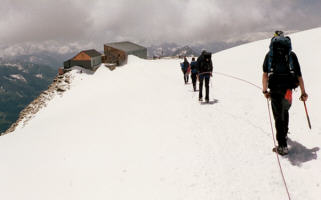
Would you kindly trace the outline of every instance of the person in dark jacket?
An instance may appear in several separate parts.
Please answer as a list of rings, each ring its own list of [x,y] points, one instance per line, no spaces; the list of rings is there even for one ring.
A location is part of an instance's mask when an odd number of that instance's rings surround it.
[[[213,64],[212,66],[211,53],[209,52],[203,51],[199,58],[197,60],[198,71],[199,81],[199,101],[203,101],[203,93],[202,95],[203,83],[205,79],[205,88],[206,92],[205,99],[206,102],[209,102],[209,87],[210,77],[212,76]]]
[[[186,57],[184,57],[184,62],[182,63],[181,64],[182,71],[184,76],[184,81],[186,85],[188,82],[189,77],[188,75],[190,67],[190,65]]]
[[[271,39],[270,52],[266,54],[265,59],[263,65],[263,75],[262,79],[263,91],[264,96],[271,99],[272,110],[275,121],[276,137],[278,142],[278,146],[276,150],[279,154],[284,155],[288,154],[287,139],[288,128],[289,120],[289,110],[291,106],[292,102],[292,89],[296,87],[292,85],[296,82],[291,79],[287,78],[288,79],[280,78],[286,76],[284,75],[289,73],[292,68],[295,80],[298,80],[298,84],[300,88],[301,92],[301,100],[306,101],[308,97],[307,93],[305,91],[304,83],[299,63],[297,57],[295,53],[291,51],[291,41],[289,37],[284,37],[283,32],[281,31],[276,31],[275,36]]]
[[[196,86],[198,71],[197,66],[197,62],[196,62],[194,57],[193,57],[190,65],[191,67],[191,77],[194,91],[196,91]]]

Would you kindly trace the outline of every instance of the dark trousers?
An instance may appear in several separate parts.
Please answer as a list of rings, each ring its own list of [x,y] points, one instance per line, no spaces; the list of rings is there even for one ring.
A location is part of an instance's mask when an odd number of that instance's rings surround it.
[[[185,84],[188,83],[189,76],[188,75],[186,70],[183,70],[184,80]]]
[[[203,96],[202,92],[203,88],[203,83],[205,79],[205,89],[206,91],[205,100],[209,100],[209,87],[210,75],[200,75],[199,78],[199,98],[202,98]]]
[[[192,73],[191,76],[193,86],[194,92],[196,89],[196,85],[197,77],[197,73]]]
[[[289,112],[288,112],[291,106],[291,101],[285,98],[285,95],[286,91],[271,91],[271,101],[273,114],[275,122],[276,134],[276,136],[279,146],[285,147],[287,146],[287,142],[286,140],[288,131],[289,117]]]

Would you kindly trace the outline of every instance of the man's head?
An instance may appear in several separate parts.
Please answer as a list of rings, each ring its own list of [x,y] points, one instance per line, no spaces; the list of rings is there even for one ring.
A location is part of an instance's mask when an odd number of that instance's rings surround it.
[[[187,59],[185,55],[184,57],[184,61],[187,61]]]
[[[274,34],[274,38],[275,37],[279,36],[284,37],[284,32],[280,30],[276,30]]]

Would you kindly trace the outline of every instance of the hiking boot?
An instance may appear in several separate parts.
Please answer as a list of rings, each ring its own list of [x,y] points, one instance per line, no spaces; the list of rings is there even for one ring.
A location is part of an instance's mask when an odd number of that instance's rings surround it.
[[[282,147],[282,150],[284,155],[288,154],[288,147]]]
[[[201,98],[199,98],[199,101],[203,101],[203,99]]]
[[[288,148],[286,147],[278,146],[277,149],[277,153],[283,156],[283,155],[287,155],[288,153]]]
[[[209,103],[209,99],[205,99],[206,103]]]

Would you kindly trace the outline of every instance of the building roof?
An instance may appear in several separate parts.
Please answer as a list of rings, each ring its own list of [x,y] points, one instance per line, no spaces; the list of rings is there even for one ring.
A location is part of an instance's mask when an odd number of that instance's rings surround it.
[[[89,49],[91,50],[87,50],[81,51],[87,54],[88,56],[93,57],[97,57],[102,55],[102,54],[94,49]]]
[[[125,42],[120,42],[110,43],[104,44],[107,46],[113,47],[113,48],[121,50],[126,52],[130,52],[140,50],[145,50],[146,48],[142,46],[136,44],[128,41],[123,41]]]

